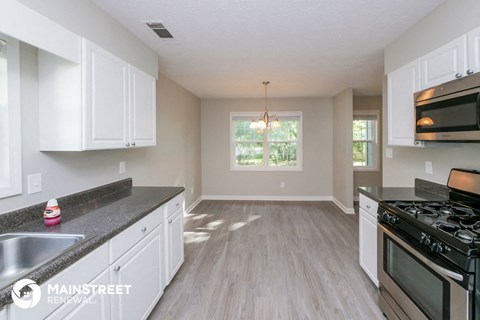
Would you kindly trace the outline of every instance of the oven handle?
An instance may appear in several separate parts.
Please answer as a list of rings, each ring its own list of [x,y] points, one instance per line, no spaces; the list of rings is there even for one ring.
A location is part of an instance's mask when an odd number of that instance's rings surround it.
[[[421,261],[426,265],[441,275],[446,276],[455,280],[461,281],[465,280],[464,279],[463,275],[450,270],[444,268],[434,263],[428,259],[424,257],[424,256],[414,249],[403,240],[388,230],[380,224],[378,224],[378,227],[381,227],[383,232],[393,239],[398,242],[413,255]]]

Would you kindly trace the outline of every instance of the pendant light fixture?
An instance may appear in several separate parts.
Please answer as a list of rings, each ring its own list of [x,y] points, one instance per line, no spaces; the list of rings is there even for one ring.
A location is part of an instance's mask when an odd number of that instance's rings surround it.
[[[252,121],[249,128],[262,130],[268,128],[280,128],[281,126],[280,122],[279,122],[277,117],[274,115],[269,115],[268,111],[267,94],[267,87],[270,82],[268,81],[263,81],[262,83],[265,87],[265,106],[264,110],[257,121],[253,120]]]

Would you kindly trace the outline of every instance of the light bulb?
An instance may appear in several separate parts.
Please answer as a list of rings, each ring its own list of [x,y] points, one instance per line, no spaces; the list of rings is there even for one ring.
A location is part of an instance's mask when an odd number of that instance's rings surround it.
[[[250,122],[250,128],[253,129],[257,129],[258,125],[256,121],[255,120],[252,120],[251,124]]]
[[[266,128],[266,124],[264,120],[259,120],[257,124],[257,127],[260,129],[264,129]]]
[[[274,128],[280,128],[281,126],[280,121],[279,123],[278,119],[276,119],[272,122],[271,127]]]
[[[429,117],[428,116],[424,116],[424,117],[418,120],[417,122],[417,126],[425,127],[432,126],[434,125],[434,121]]]

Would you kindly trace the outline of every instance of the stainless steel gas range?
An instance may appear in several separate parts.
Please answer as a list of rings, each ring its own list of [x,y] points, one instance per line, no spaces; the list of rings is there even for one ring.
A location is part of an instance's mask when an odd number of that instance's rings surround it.
[[[442,202],[416,202],[388,201],[380,202],[378,210],[378,276],[380,284],[379,304],[383,312],[390,320],[397,319],[480,320],[480,201],[480,172],[452,168],[447,185],[450,189],[449,200]]]

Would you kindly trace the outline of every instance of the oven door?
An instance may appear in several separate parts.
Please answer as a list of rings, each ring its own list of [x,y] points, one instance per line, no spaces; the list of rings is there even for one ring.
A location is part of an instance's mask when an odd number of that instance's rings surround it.
[[[378,224],[378,264],[380,288],[381,294],[392,310],[383,310],[388,315],[394,313],[398,319],[433,319],[437,320],[456,319],[470,319],[472,294],[468,289],[473,283],[473,275],[464,272],[441,260],[429,253],[429,249],[420,251],[415,249],[413,245],[409,244],[407,239],[391,231],[381,224]],[[381,290],[386,290],[389,294],[385,294]]]

